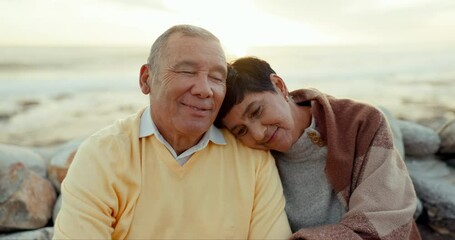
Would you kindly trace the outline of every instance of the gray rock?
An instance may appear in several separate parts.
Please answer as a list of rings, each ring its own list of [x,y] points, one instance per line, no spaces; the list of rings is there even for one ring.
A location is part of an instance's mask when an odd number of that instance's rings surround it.
[[[447,160],[446,159],[446,163],[450,166],[455,168],[455,158]]]
[[[35,152],[28,148],[12,145],[0,144],[0,166],[7,166],[16,163],[21,162],[31,170],[37,173],[40,177],[46,178],[47,174],[47,162],[39,155]]]
[[[59,195],[54,205],[52,218],[54,223],[56,222],[56,219],[61,207],[62,201],[62,195]]]
[[[397,123],[400,129],[403,136],[404,147],[406,155],[417,156],[422,156],[434,154],[437,152],[440,146],[441,140],[437,132],[429,128],[419,124],[413,122],[402,120],[397,120]]]
[[[39,155],[40,155],[48,164],[51,159],[58,151],[58,149],[62,146],[60,145],[55,145],[51,146],[47,146],[35,147],[30,147],[31,150],[35,152]]]
[[[434,158],[427,157],[424,161],[407,156],[406,162],[417,194],[428,216],[429,225],[438,232],[444,234],[455,234],[455,171],[449,167],[443,162]]]
[[[88,136],[84,136],[79,138],[78,138],[64,143],[52,145],[40,146],[30,147],[31,150],[35,152],[48,162],[56,155],[59,153],[68,149],[77,149],[78,147]]]
[[[4,234],[0,235],[0,240],[16,240],[20,239],[35,240],[51,240],[53,235],[54,229],[53,227],[45,227],[47,228],[42,228],[35,230],[29,231],[25,231],[17,232],[9,234]]]
[[[380,106],[380,110],[383,112],[387,119],[391,128],[393,136],[393,140],[394,144],[398,151],[401,157],[404,159],[405,151],[404,146],[402,133],[398,124],[397,121],[389,110],[384,107]]]
[[[414,219],[418,219],[422,213],[423,211],[423,206],[421,201],[418,197],[417,199],[417,203],[416,210],[414,214]]]
[[[48,170],[48,178],[57,190],[60,193],[60,187],[63,180],[66,176],[68,169],[72,162],[80,144],[85,138],[69,142],[60,147],[57,152],[52,158],[49,163]]]
[[[416,157],[410,156],[406,156],[406,164],[409,172],[411,176],[417,176],[423,178],[438,178],[450,175],[450,168],[442,161],[441,161],[433,155],[426,155],[428,156]]]
[[[451,119],[453,120],[447,122],[439,131],[439,135],[441,139],[441,147],[439,150],[440,153],[455,153],[455,119]]]
[[[439,153],[438,158],[440,158],[440,160],[444,161],[447,165],[451,167],[455,167],[455,154],[451,153],[453,154],[440,154]]]
[[[56,198],[56,194],[52,185],[48,180],[41,177],[29,169],[19,162],[0,169],[0,231],[9,231],[30,229],[34,229],[44,227],[50,219],[54,203]]]
[[[449,118],[445,116],[434,116],[436,117],[418,119],[417,118],[416,123],[432,129],[437,132],[439,132],[442,127],[449,121]]]

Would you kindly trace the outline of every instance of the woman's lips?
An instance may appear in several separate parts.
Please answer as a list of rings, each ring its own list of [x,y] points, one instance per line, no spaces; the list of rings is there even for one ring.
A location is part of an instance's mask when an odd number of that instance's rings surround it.
[[[275,140],[276,138],[277,132],[279,128],[277,127],[270,137],[265,143],[265,144],[269,144]]]

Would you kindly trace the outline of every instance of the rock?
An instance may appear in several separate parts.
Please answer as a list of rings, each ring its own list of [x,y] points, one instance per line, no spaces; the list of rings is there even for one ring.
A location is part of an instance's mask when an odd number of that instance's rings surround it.
[[[443,162],[435,158],[422,160],[415,159],[411,157],[407,157],[406,162],[418,196],[420,199],[428,217],[428,224],[436,231],[442,234],[455,235],[455,171],[449,167]]]
[[[57,190],[59,193],[61,184],[67,173],[69,167],[72,162],[77,151],[77,149],[80,144],[85,138],[81,139],[78,139],[67,143],[60,147],[56,155],[50,160],[48,168],[48,177],[51,182]]]
[[[451,119],[453,120],[449,121],[440,129],[439,134],[441,141],[441,146],[439,150],[439,153],[444,153],[442,154],[449,153],[455,153],[455,119]]]
[[[51,145],[53,146],[37,147],[30,147],[30,149],[39,155],[49,164],[50,161],[52,157],[56,155],[61,146],[62,145]]]
[[[53,235],[54,229],[53,227],[48,227],[44,228],[41,228],[36,230],[28,231],[24,231],[8,234],[6,234],[0,235],[0,240],[16,240],[20,239],[37,240],[51,240]]]
[[[58,192],[60,192],[60,187],[63,180],[66,176],[69,167],[76,153],[76,150],[65,150],[52,158],[49,164],[48,171],[49,179]]]
[[[7,231],[33,229],[44,227],[48,222],[51,216],[52,209],[56,198],[56,193],[51,183],[26,167],[21,162],[6,166],[0,168],[0,231]]]
[[[451,154],[438,155],[438,157],[448,165],[448,166],[455,167],[455,154],[453,153]]]
[[[31,170],[37,173],[40,177],[46,178],[47,174],[47,162],[40,156],[35,152],[28,148],[24,147],[17,146],[4,144],[0,144],[0,165],[12,165],[10,164],[21,162]]]
[[[421,157],[406,156],[406,163],[409,173],[416,176],[427,178],[435,178],[442,177],[450,175],[450,170],[445,163],[441,161],[433,155],[429,155]]]
[[[417,226],[421,235],[421,239],[424,240],[454,240],[454,237],[449,235],[444,235],[439,233],[435,231],[427,225],[427,223],[423,221],[417,221]]]
[[[437,117],[418,119],[417,118],[416,123],[432,129],[437,132],[448,122],[449,118],[444,116],[435,116]]]
[[[417,203],[416,210],[414,214],[414,219],[418,219],[422,213],[423,211],[423,206],[421,201],[418,197],[417,199]]]
[[[437,132],[429,128],[413,122],[402,120],[397,120],[397,123],[400,129],[403,136],[404,147],[406,155],[417,156],[422,156],[434,154],[437,152],[440,146],[441,140]]]
[[[386,117],[389,123],[390,127],[392,131],[393,139],[394,144],[398,151],[401,157],[404,159],[405,151],[404,146],[402,133],[396,119],[395,119],[390,111],[384,107],[381,106],[380,108]]]
[[[57,199],[56,203],[54,205],[52,218],[54,223],[55,223],[58,213],[60,210],[62,202],[62,195],[60,194]]]
[[[450,166],[455,168],[455,158],[447,160],[446,159],[446,163]]]

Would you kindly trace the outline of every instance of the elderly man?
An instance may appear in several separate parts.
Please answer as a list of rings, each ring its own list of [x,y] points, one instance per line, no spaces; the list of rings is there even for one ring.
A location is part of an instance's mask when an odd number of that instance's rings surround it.
[[[153,44],[148,61],[140,70],[140,86],[143,93],[150,95],[150,106],[127,118],[119,121],[93,135],[82,144],[62,185],[63,203],[55,225],[54,238],[91,239],[246,239],[286,239],[292,234],[284,211],[284,196],[274,161],[269,152],[250,149],[239,143],[226,131],[221,131],[212,125],[223,101],[226,89],[227,66],[225,56],[218,39],[205,29],[187,25],[179,25],[171,28],[161,35]]]

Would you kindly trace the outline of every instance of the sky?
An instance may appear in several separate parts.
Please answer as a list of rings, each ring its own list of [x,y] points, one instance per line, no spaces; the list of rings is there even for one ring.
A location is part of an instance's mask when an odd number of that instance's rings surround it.
[[[227,51],[240,54],[250,47],[260,46],[309,45],[401,44],[455,44],[455,0],[280,0],[227,0],[223,1],[211,0],[16,0],[0,0],[0,46],[45,45],[65,45],[138,46],[149,45],[165,30],[175,24],[193,24],[206,28],[220,38]]]

